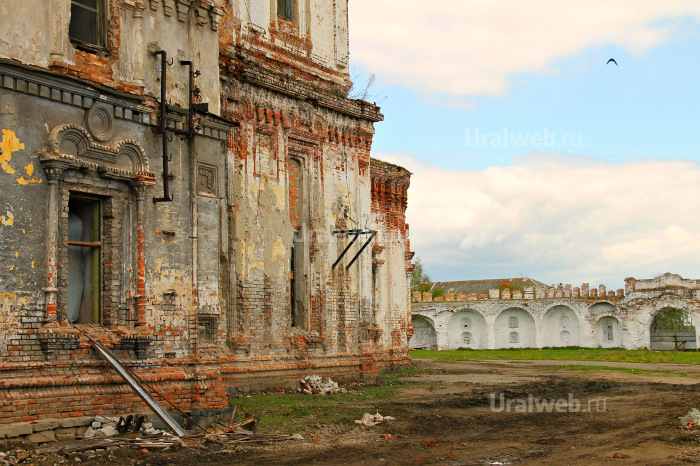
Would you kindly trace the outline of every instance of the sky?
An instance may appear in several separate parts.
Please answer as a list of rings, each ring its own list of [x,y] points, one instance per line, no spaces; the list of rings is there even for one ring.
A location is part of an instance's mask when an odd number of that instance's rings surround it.
[[[407,212],[412,249],[433,281],[529,277],[551,284],[603,284],[612,289],[623,288],[625,277],[650,278],[669,272],[700,280],[700,1],[654,0],[442,0],[428,4],[417,0],[350,0],[350,63],[355,86],[351,95],[379,104],[386,120],[375,125],[373,156],[408,168],[412,173]]]

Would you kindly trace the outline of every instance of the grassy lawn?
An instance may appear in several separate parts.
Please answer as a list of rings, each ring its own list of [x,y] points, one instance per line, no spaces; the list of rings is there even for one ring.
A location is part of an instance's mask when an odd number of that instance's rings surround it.
[[[279,392],[236,397],[229,400],[229,406],[237,406],[238,413],[247,412],[256,415],[261,415],[261,422],[259,428],[261,432],[289,434],[297,432],[302,428],[317,424],[328,424],[337,423],[355,426],[354,420],[360,419],[365,412],[375,414],[378,403],[398,399],[396,395],[398,387],[409,383],[399,382],[399,377],[422,372],[420,369],[410,368],[381,375],[379,385],[366,386],[343,393],[328,395],[306,395],[293,392]]]
[[[540,349],[530,348],[514,349],[480,350],[463,349],[447,351],[427,350],[414,350],[410,351],[412,358],[427,359],[433,359],[441,361],[482,359],[489,360],[560,360],[652,363],[700,364],[700,352],[692,351],[686,352],[615,349],[566,347],[568,348],[546,348]]]

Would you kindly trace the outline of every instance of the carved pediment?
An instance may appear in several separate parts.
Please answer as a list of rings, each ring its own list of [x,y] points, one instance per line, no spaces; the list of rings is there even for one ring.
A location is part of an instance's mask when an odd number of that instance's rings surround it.
[[[43,168],[51,168],[78,169],[82,168],[93,169],[99,172],[102,177],[155,183],[155,175],[149,171],[148,161],[143,148],[139,143],[133,140],[121,140],[112,146],[103,145],[95,142],[85,128],[77,125],[68,124],[58,126],[50,132],[47,152],[41,159]]]

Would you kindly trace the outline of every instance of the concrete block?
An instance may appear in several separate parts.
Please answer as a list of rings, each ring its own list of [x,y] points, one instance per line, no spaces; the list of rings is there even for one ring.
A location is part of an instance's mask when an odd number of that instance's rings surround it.
[[[63,428],[80,427],[84,427],[89,426],[92,422],[92,417],[88,417],[86,418],[74,418],[64,419],[60,420],[60,427]]]
[[[51,442],[56,440],[55,434],[53,430],[48,430],[40,432],[34,433],[26,437],[26,440],[33,443],[42,443]]]
[[[151,428],[162,430],[167,430],[168,428],[166,424],[160,419],[159,418],[155,418],[151,423]]]
[[[66,428],[55,429],[54,433],[57,441],[63,441],[74,440],[77,435],[77,427],[70,427]]]
[[[114,422],[114,423],[118,422],[119,418],[117,417],[109,417],[103,416],[97,415],[99,416],[95,416],[94,421],[99,422],[102,424],[106,424]]]
[[[101,431],[106,435],[104,436],[110,437],[119,435],[119,433],[115,427],[110,425],[107,426],[102,428]]]
[[[33,429],[30,423],[15,423],[0,428],[0,436],[3,436],[3,438],[13,438],[33,434]]]
[[[59,427],[60,423],[59,419],[45,419],[43,420],[34,421],[30,424],[32,425],[33,432],[40,432],[48,430],[53,430]]]

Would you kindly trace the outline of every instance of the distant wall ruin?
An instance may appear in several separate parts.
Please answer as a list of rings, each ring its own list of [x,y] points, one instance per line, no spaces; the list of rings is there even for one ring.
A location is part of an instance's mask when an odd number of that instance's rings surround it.
[[[625,290],[607,291],[604,285],[592,289],[586,282],[580,288],[563,285],[544,287],[527,287],[522,290],[490,289],[488,294],[447,293],[443,296],[433,299],[431,293],[413,292],[412,311],[417,335],[422,335],[419,339],[412,338],[409,343],[410,348],[456,349],[461,348],[488,349],[519,347],[561,347],[566,346],[644,348],[650,347],[651,337],[650,328],[655,316],[664,309],[673,308],[686,310],[696,324],[700,318],[700,280],[688,280],[674,274],[666,274],[646,281],[627,277]],[[697,349],[697,329],[695,341],[683,344],[684,349]]]

